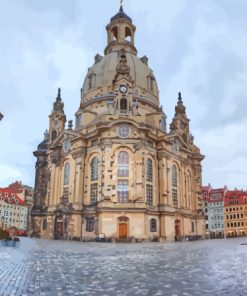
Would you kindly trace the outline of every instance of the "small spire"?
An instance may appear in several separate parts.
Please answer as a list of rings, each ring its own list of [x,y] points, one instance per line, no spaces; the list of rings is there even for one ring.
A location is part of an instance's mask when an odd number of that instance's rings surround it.
[[[49,138],[49,134],[47,130],[47,128],[44,134],[44,140],[48,140]]]
[[[73,126],[73,120],[69,120],[68,123],[68,129],[71,130],[72,130]]]
[[[181,101],[182,101],[181,92],[179,92],[178,95],[178,100]]]
[[[61,88],[58,88],[57,100],[61,100]]]
[[[119,11],[122,12],[123,12],[123,0],[120,0],[120,7]]]
[[[64,113],[64,103],[62,102],[61,95],[61,88],[58,88],[58,92],[57,95],[56,100],[53,104],[53,111],[60,112]]]

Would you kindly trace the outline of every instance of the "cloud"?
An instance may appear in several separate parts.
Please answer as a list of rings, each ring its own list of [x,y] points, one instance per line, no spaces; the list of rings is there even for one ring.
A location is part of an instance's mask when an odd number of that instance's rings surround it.
[[[9,165],[1,165],[0,163],[0,178],[1,186],[8,186],[12,181],[14,176],[14,180],[20,180],[24,177],[23,176],[22,172],[15,167],[13,167]]]
[[[247,21],[246,14],[247,4],[245,0],[206,1],[176,0],[168,3],[161,0],[157,0],[151,5],[149,1],[137,0],[128,0],[124,5],[125,12],[130,15],[137,28],[135,36],[136,46],[139,51],[139,56],[146,54],[159,84],[161,102],[167,115],[169,124],[174,114],[174,108],[177,101],[177,92],[181,91],[190,121],[191,130],[195,137],[195,142],[206,156],[203,162],[203,171],[204,183],[211,183],[216,186],[231,185],[246,187],[245,170],[239,166],[246,163],[247,138],[244,127],[247,123],[245,113],[247,105],[246,97],[247,89],[247,37],[246,33]],[[44,131],[48,126],[48,116],[51,111],[58,87],[62,87],[62,97],[65,104],[67,119],[73,119],[80,102],[80,89],[88,68],[93,62],[94,55],[98,52],[102,54],[107,41],[105,27],[109,20],[118,10],[118,2],[111,0],[106,2],[94,0],[88,2],[76,0],[67,1],[63,0],[45,1],[20,0],[5,2],[0,12],[0,31],[1,35],[0,58],[1,69],[0,76],[1,97],[0,102],[0,110],[5,116],[0,125],[0,139],[1,143],[0,160],[0,185],[9,181],[10,174],[14,182],[18,176],[25,183],[33,186],[35,161],[32,152],[42,140]]]

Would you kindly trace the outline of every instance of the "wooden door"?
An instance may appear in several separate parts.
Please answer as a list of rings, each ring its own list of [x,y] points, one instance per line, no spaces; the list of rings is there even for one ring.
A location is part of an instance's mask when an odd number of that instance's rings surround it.
[[[175,225],[175,235],[178,236],[180,235],[180,225]]]
[[[58,239],[62,239],[63,233],[63,222],[57,222],[57,237]]]
[[[180,239],[180,222],[181,221],[177,220],[175,222],[175,241],[179,241]]]
[[[127,238],[127,224],[125,223],[119,223],[119,238]]]

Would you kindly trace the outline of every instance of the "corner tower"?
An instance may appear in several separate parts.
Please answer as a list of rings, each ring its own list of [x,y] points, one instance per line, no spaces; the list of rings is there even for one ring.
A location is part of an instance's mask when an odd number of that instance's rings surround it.
[[[63,131],[65,126],[66,121],[66,117],[64,113],[64,104],[61,97],[61,90],[59,87],[57,95],[56,100],[53,105],[53,109],[51,114],[49,117],[49,139],[51,142],[55,140]]]

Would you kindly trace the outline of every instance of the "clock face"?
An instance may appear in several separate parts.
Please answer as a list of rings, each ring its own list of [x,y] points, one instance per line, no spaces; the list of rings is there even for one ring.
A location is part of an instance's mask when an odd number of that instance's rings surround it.
[[[57,126],[59,122],[58,119],[54,119],[54,126]]]
[[[121,84],[119,88],[120,92],[122,93],[126,93],[127,91],[127,86],[123,84]]]
[[[66,139],[65,141],[64,139],[63,145],[63,149],[66,154],[69,150],[70,148],[70,143],[68,139]]]

